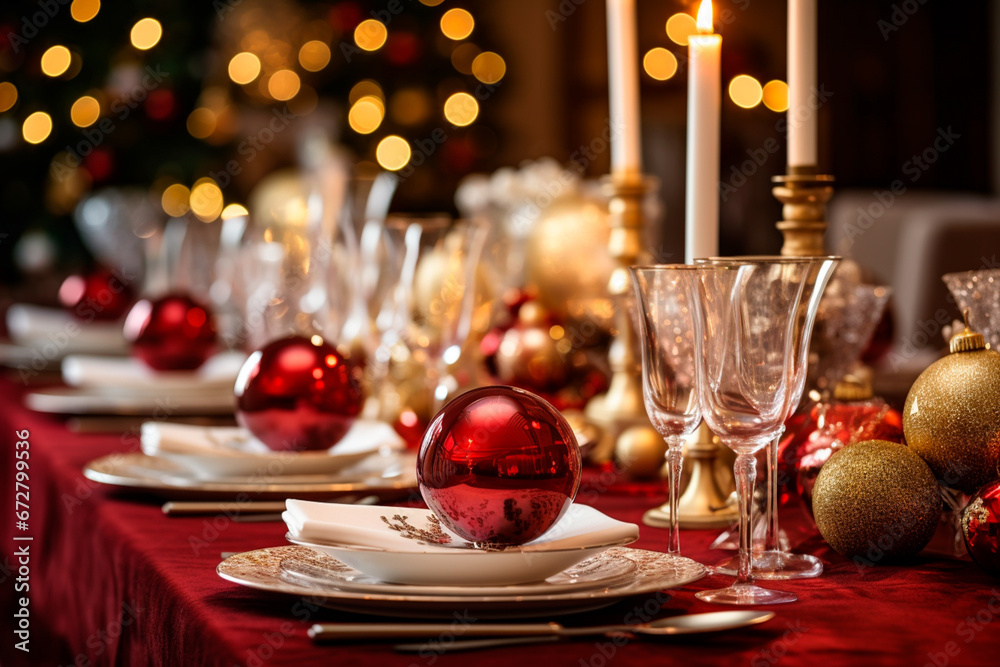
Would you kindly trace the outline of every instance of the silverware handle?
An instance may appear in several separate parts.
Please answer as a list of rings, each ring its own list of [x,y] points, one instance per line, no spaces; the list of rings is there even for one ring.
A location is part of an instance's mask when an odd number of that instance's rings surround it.
[[[555,642],[562,638],[558,635],[550,635],[546,636],[527,636],[470,640],[460,640],[438,646],[432,642],[394,645],[393,649],[399,652],[418,653],[428,651],[435,651],[436,646],[438,651],[463,651],[522,645],[537,644]]]
[[[314,624],[307,633],[313,640],[362,639],[391,639],[424,638],[433,640],[442,635],[447,635],[452,638],[459,636],[484,637],[539,636],[556,636],[564,630],[561,625],[553,623],[511,624],[491,624],[474,622],[467,625],[459,623],[397,624],[361,623]]]
[[[227,512],[234,514],[268,513],[281,512],[285,510],[285,505],[284,501],[227,502],[203,501],[169,501],[162,506],[163,513],[170,516],[177,516],[211,514]]]

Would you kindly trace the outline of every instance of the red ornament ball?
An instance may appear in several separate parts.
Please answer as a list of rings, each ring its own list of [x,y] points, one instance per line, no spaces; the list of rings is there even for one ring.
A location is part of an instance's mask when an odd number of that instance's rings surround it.
[[[511,387],[493,386],[472,390],[451,401],[434,417],[426,432],[418,455],[417,472],[419,487],[424,500],[449,530],[473,543],[499,546],[524,544],[544,534],[568,509],[579,488],[582,464],[580,451],[571,427],[557,410],[539,396]]]
[[[99,268],[85,276],[75,275],[67,277],[60,287],[58,295],[61,303],[78,319],[85,321],[112,321],[117,320],[127,313],[134,301],[134,293],[127,281],[105,268]]]
[[[962,518],[962,530],[969,555],[983,570],[995,577],[1000,577],[1000,479],[987,485],[980,489],[965,508]]]
[[[132,343],[132,353],[152,368],[158,370],[193,370],[201,366],[215,351],[217,334],[213,324],[211,310],[189,296],[181,294],[172,294],[153,301],[144,299],[136,303],[126,318],[124,329],[126,339]]]
[[[294,336],[273,341],[249,357],[239,373],[235,388],[238,422],[273,450],[320,450],[330,448],[346,434],[360,413],[363,405],[362,391],[352,372],[352,368],[336,348],[318,336],[310,337]]]

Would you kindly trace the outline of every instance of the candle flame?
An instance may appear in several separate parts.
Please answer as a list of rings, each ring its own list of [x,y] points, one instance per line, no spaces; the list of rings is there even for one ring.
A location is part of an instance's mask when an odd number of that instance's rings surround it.
[[[697,14],[696,23],[697,29],[700,34],[711,34],[714,32],[713,25],[713,10],[711,0],[702,0]]]

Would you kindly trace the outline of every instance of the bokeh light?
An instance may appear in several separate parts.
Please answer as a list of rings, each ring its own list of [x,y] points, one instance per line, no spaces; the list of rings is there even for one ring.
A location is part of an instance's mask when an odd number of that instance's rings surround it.
[[[376,97],[380,100],[384,100],[384,94],[380,85],[376,82],[369,79],[361,81],[354,85],[348,95],[348,99],[351,104],[355,103],[362,98],[368,96]]]
[[[299,91],[301,85],[299,77],[295,72],[287,69],[283,69],[276,72],[269,78],[267,86],[269,95],[278,101],[287,101],[294,97]]]
[[[675,43],[682,46],[688,45],[690,36],[698,33],[696,22],[694,17],[685,13],[678,13],[671,16],[666,23],[666,32],[669,38]]]
[[[390,135],[381,140],[376,149],[376,158],[379,164],[385,169],[392,171],[396,171],[403,168],[409,161],[411,156],[411,150],[407,141],[398,135]]]
[[[788,86],[784,81],[778,80],[772,80],[763,86],[762,97],[764,105],[769,109],[776,112],[782,112],[787,111],[789,103],[788,98]]]
[[[9,82],[0,82],[0,112],[5,112],[14,106],[18,98],[18,92],[16,86]]]
[[[369,134],[373,132],[380,126],[384,116],[384,109],[381,100],[372,96],[366,96],[357,101],[350,109],[348,116],[349,125],[355,131],[361,134]]]
[[[450,58],[453,66],[458,72],[468,75],[472,74],[472,67],[474,59],[481,53],[481,49],[476,45],[470,42],[459,44],[452,52]]]
[[[678,67],[678,63],[676,58],[673,53],[666,49],[661,47],[656,47],[647,52],[643,59],[643,68],[650,77],[660,81],[664,81],[672,78],[677,71]]]
[[[249,215],[248,209],[243,205],[236,203],[232,203],[227,205],[226,205],[221,214],[221,219],[226,220],[237,217],[244,217]]]
[[[190,209],[202,222],[211,222],[219,217],[223,209],[223,193],[215,181],[209,178],[203,178],[196,182],[190,193]]]
[[[392,96],[389,107],[390,114],[395,122],[404,125],[418,125],[426,121],[433,111],[430,96],[421,88],[406,88],[397,92]]]
[[[457,8],[453,8],[444,13],[440,22],[440,26],[443,34],[450,39],[455,40],[461,40],[466,38],[472,33],[475,24],[473,16],[465,9]]]
[[[426,6],[433,7],[440,5],[444,0],[420,0],[420,2]]]
[[[46,50],[41,57],[41,68],[43,73],[51,77],[56,77],[66,72],[70,66],[72,58],[70,51],[67,47],[60,45],[56,45]]]
[[[486,51],[480,54],[475,58],[472,64],[472,73],[481,83],[492,84],[499,82],[505,74],[506,70],[506,65],[504,60],[498,53]]]
[[[22,133],[25,139],[28,143],[37,144],[45,140],[50,134],[52,130],[52,120],[50,115],[40,110],[29,115],[25,120],[22,127]]]
[[[298,59],[301,66],[307,71],[316,72],[322,70],[330,62],[331,56],[331,52],[329,47],[325,42],[318,40],[312,40],[305,43],[300,49],[298,55]]]
[[[228,71],[230,79],[237,84],[247,84],[256,79],[260,72],[261,68],[261,64],[259,59],[255,54],[248,52],[240,52],[233,56],[228,65]]]
[[[76,100],[72,106],[70,113],[72,122],[79,127],[88,127],[97,121],[100,116],[101,110],[99,101],[95,98],[89,95],[85,95]]]
[[[733,102],[738,106],[748,109],[756,106],[761,102],[762,96],[762,87],[759,81],[753,77],[748,75],[738,75],[731,80],[729,87],[729,95]]]
[[[131,42],[135,48],[142,50],[146,50],[150,49],[158,43],[162,35],[162,26],[156,19],[150,18],[143,18],[134,25],[131,30]]]
[[[210,109],[206,107],[198,107],[191,112],[187,118],[186,125],[188,132],[194,137],[200,139],[204,139],[208,137],[215,131],[217,123],[217,118],[215,113]]]
[[[161,197],[161,205],[165,213],[172,217],[180,217],[187,213],[190,208],[190,192],[187,187],[179,183],[175,183],[167,187],[164,191]]]
[[[458,126],[466,126],[474,122],[478,115],[479,111],[478,101],[471,95],[464,92],[460,92],[452,95],[447,99],[444,105],[444,114],[448,121]]]
[[[385,44],[387,37],[387,30],[384,24],[377,20],[373,19],[368,19],[363,21],[355,28],[354,35],[355,42],[359,48],[368,51],[374,51],[379,49]]]
[[[101,6],[100,0],[73,0],[70,8],[70,12],[73,19],[82,23],[89,21],[95,17],[99,11]]]

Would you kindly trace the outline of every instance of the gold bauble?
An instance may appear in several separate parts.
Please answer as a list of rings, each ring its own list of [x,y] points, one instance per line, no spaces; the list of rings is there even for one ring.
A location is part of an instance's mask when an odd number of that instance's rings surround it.
[[[665,461],[667,446],[663,438],[654,430],[647,426],[634,426],[624,431],[617,440],[615,446],[615,458],[618,464],[631,479],[654,479],[658,478]]]
[[[821,534],[834,550],[847,557],[856,557],[859,563],[871,564],[913,555],[922,550],[932,538],[939,521],[942,508],[942,499],[933,472],[918,455],[905,445],[879,440],[861,441],[845,448],[833,455],[824,465],[816,481],[813,493],[814,518]]]
[[[516,383],[534,389],[542,390],[560,386],[565,382],[567,375],[566,362],[557,348],[556,341],[551,338],[548,329],[540,327],[514,327],[505,332],[497,351],[495,359],[498,375],[505,383]]]
[[[615,264],[608,250],[610,227],[606,204],[574,193],[560,197],[541,213],[528,238],[525,260],[527,285],[537,293],[540,303],[562,323],[581,323],[571,330],[579,342],[589,342],[612,325],[613,307],[608,294],[608,283]]]
[[[903,412],[904,435],[909,446],[926,461],[942,484],[972,495],[981,486],[997,478],[1000,461],[1000,353],[985,349],[953,352],[929,366],[916,380],[908,393]]]

